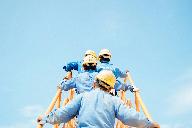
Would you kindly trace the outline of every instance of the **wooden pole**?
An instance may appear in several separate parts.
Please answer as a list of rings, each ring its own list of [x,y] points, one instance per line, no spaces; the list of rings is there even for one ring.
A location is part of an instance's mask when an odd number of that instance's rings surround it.
[[[74,97],[74,93],[75,93],[74,89],[70,89],[69,94],[69,103]],[[73,128],[75,124],[75,118],[74,118],[72,119],[68,122],[68,124],[69,128]]]
[[[60,108],[61,96],[62,92],[61,92],[58,97],[57,99],[56,106],[57,109]],[[55,123],[54,128],[59,128],[59,124],[56,124]]]
[[[140,109],[138,97],[139,93],[138,92],[134,92],[135,101],[136,111],[139,112],[140,112]]]
[[[75,89],[71,89],[69,90],[69,94],[68,98],[65,99],[63,103],[63,107],[69,102],[73,99],[75,91],[73,90]],[[71,119],[68,123],[62,125],[64,126],[61,128],[74,128],[75,126],[75,119]]]
[[[55,103],[57,102],[57,106],[59,106],[58,109],[60,106],[61,96],[62,90],[60,89],[58,89],[55,96],[52,101],[47,110],[45,113],[45,115],[47,115],[51,112],[54,107]],[[71,79],[72,77],[72,72],[67,72],[66,77],[64,78]],[[43,126],[38,124],[37,128],[42,128]],[[58,99],[58,103],[57,100],[57,98]]]
[[[59,97],[60,94],[61,96],[61,89],[58,89],[56,94],[52,101],[45,114],[48,115],[52,110],[53,109],[58,97]]]
[[[56,102],[58,98],[61,93],[61,89],[58,89],[55,96],[52,101],[47,110],[45,113],[45,115],[48,115],[52,110],[53,109]],[[37,128],[42,128],[43,126],[38,124]]]
[[[135,103],[136,101],[136,109],[139,109],[139,105],[137,104],[140,104],[143,111],[146,117],[150,120],[152,120],[151,116],[148,111],[145,105],[142,100],[141,96],[140,96],[139,92],[135,92],[135,96],[136,100]],[[130,82],[131,85],[135,87],[134,84],[134,82],[130,74],[130,72],[127,72],[127,77]]]
[[[125,104],[126,102],[126,95],[125,91],[121,90],[121,99]],[[117,125],[116,123],[116,128],[123,128],[127,126],[125,125],[120,121],[118,119]],[[125,77],[124,82],[125,84],[127,80],[127,79]]]

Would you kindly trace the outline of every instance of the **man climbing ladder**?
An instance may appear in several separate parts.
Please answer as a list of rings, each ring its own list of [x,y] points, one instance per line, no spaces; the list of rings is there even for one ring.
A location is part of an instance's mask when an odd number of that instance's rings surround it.
[[[114,86],[116,81],[116,79],[114,75],[111,71],[107,70],[102,70],[96,77],[95,84],[94,82],[95,89],[89,92],[84,93],[79,95],[76,97],[68,104],[63,108],[61,109],[57,109],[46,115],[43,118],[41,117],[38,118],[38,123],[42,125],[46,123],[56,124],[65,123],[67,122],[74,117],[77,116],[78,120],[78,126],[76,127],[82,128],[80,127],[89,128],[113,128],[115,123],[115,118],[119,119],[120,120],[125,124],[131,126],[141,128],[160,128],[160,126],[156,123],[151,121],[144,117],[139,113],[138,113],[133,109],[129,109],[124,105],[120,99],[109,94],[110,90],[115,87]]]

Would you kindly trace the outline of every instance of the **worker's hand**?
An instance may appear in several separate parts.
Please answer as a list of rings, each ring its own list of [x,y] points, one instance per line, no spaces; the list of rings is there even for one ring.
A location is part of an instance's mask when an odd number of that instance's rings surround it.
[[[115,93],[115,89],[111,89],[110,94],[112,94],[114,97]]]
[[[38,124],[43,126],[45,123],[46,122],[42,121],[43,117],[41,114],[37,119],[37,122]]]
[[[151,124],[150,128],[160,128],[160,125],[156,122],[152,122],[152,126]]]
[[[133,90],[133,92],[140,92],[140,89],[136,87],[134,87]]]
[[[57,89],[62,89],[62,87],[60,83],[57,87]]]
[[[133,92],[140,92],[140,89],[134,86],[131,86],[131,87],[130,91]]]
[[[126,75],[129,71],[130,70],[125,70]]]
[[[62,79],[64,80],[68,80],[72,78],[72,72],[67,72],[67,75]]]
[[[72,77],[72,72],[70,70],[68,73],[67,71],[67,76],[65,76],[69,79],[73,78]]]
[[[65,66],[62,68],[66,71],[67,71],[66,68],[66,66]]]

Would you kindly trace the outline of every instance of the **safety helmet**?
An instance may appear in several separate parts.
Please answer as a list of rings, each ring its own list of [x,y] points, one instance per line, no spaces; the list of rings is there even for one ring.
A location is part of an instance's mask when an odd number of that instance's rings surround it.
[[[87,55],[91,55],[95,57],[96,59],[97,57],[96,52],[92,50],[88,50],[86,51],[84,56],[86,57]]]
[[[102,49],[99,54],[99,58],[104,57],[105,58],[109,58],[110,59],[111,58],[111,54],[109,50],[107,49]]]
[[[114,86],[116,82],[116,78],[111,70],[103,70],[98,74],[96,76],[96,80],[99,80],[103,82],[112,88],[114,88]]]
[[[96,66],[97,64],[97,58],[95,58],[95,57],[91,55],[88,55],[84,57],[83,61],[82,65],[83,63],[83,67],[84,65],[91,66]]]

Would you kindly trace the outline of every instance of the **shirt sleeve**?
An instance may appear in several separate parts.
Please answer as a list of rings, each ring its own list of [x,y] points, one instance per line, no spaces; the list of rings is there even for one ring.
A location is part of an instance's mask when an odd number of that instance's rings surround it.
[[[76,97],[63,108],[59,109],[56,109],[49,114],[45,117],[43,119],[46,123],[55,124],[65,123],[72,119],[73,118],[77,115],[79,110],[81,106],[82,95],[80,94]]]
[[[78,66],[79,62],[77,61],[73,62],[70,62],[66,64],[67,65],[62,68],[66,70],[64,71],[68,71],[66,72],[73,70],[77,70],[78,72]]]
[[[133,126],[131,127],[144,128],[149,128],[151,124],[151,122],[140,113],[136,112],[136,110],[134,109],[130,109],[123,104],[120,100],[116,100],[115,107],[116,118],[123,122],[126,125]]]
[[[76,78],[72,78],[68,80],[64,80],[61,82],[61,86],[62,90],[67,91],[73,88],[76,88]]]
[[[116,80],[115,86],[114,87],[116,91],[124,90],[125,91],[130,90],[132,93],[133,87],[131,85],[120,82],[122,81]]]
[[[126,72],[124,71],[122,71],[118,68],[114,68],[114,71],[116,75],[117,76],[121,78],[126,78],[127,76]]]

